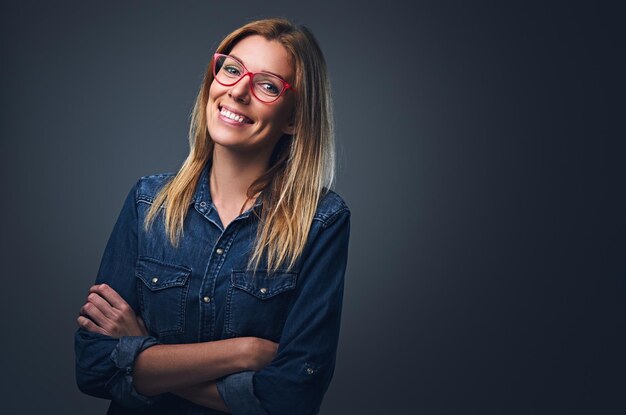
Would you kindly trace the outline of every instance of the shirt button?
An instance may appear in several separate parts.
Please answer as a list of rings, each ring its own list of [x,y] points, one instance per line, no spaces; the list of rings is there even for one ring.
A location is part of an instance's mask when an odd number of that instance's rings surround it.
[[[216,252],[218,255],[222,255],[224,251],[222,248],[218,248],[217,247]]]
[[[267,288],[260,288],[260,290],[258,290],[262,293],[260,294],[266,294],[267,292]]]
[[[314,373],[314,369],[312,368],[307,368],[306,370],[307,374],[312,375]]]
[[[152,283],[155,284],[158,282],[158,277],[153,277],[151,280]]]
[[[204,208],[205,206],[206,208],[206,202],[202,201],[204,202],[200,202],[200,206]]]
[[[211,301],[209,296],[204,296],[203,298],[203,302],[205,303],[209,303]]]

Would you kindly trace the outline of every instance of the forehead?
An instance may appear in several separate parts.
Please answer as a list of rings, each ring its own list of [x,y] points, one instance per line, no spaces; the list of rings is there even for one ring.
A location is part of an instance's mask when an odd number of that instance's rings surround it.
[[[293,79],[294,70],[291,56],[284,47],[279,42],[274,40],[270,41],[259,35],[252,35],[241,40],[231,49],[230,54],[240,59],[249,71],[256,72],[270,72],[276,74],[289,81]]]

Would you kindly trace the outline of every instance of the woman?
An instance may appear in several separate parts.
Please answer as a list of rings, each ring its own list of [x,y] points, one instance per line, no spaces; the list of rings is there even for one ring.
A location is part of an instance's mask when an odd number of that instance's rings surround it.
[[[128,195],[104,253],[97,279],[80,313],[75,339],[77,384],[84,393],[112,400],[109,414],[153,413],[198,414],[229,412],[236,414],[316,414],[333,373],[338,336],[349,235],[350,210],[339,196],[330,190],[334,169],[331,102],[327,71],[322,53],[310,31],[280,18],[251,22],[225,37],[211,60],[194,107],[190,130],[190,153],[176,175],[166,174],[142,177]]]

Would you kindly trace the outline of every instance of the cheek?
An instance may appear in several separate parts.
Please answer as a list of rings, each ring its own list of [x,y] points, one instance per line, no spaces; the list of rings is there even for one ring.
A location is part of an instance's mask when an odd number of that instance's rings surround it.
[[[282,103],[284,104],[281,109],[281,113],[280,120],[284,123],[291,123],[293,120],[295,112],[295,104],[293,98],[294,97],[287,97],[286,101]]]
[[[278,130],[282,129],[282,128],[285,123],[286,118],[284,112],[276,112],[270,111],[272,112],[265,112],[260,116],[264,121],[265,127],[274,130]]]
[[[208,101],[210,103],[214,103],[217,98],[224,93],[223,88],[218,84],[216,82],[212,82],[209,88]]]
[[[275,123],[276,123],[278,127],[282,128],[289,124],[290,124],[292,118],[293,108],[290,106],[285,105],[275,116]]]
[[[219,86],[215,88],[215,83],[213,83],[210,87],[209,92],[208,99],[205,112],[207,117],[211,114],[217,98],[219,98],[220,94]]]

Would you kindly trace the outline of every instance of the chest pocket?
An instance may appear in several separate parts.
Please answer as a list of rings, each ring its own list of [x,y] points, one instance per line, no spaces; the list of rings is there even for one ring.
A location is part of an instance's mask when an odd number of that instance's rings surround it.
[[[266,271],[233,271],[231,275],[231,282],[228,294],[225,327],[226,332],[231,336],[251,336],[264,338],[277,342],[280,338],[287,315],[287,310],[295,289],[297,280],[297,272],[284,272],[278,271],[268,275]]]
[[[182,333],[184,329],[187,293],[189,286],[188,280],[192,270],[182,266],[166,264],[151,258],[140,257],[136,266],[136,274],[141,313],[145,323],[150,332],[156,334],[160,337],[169,335]]]

